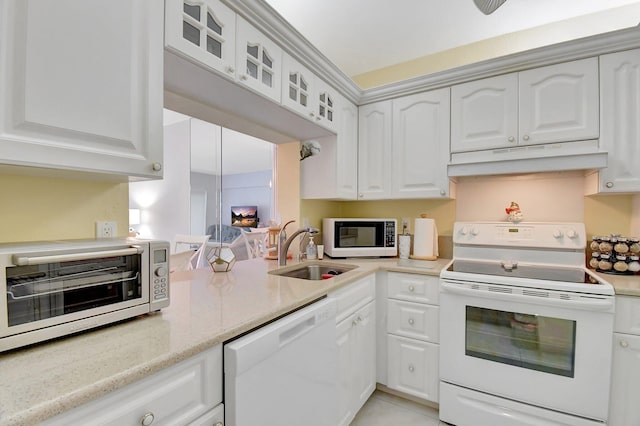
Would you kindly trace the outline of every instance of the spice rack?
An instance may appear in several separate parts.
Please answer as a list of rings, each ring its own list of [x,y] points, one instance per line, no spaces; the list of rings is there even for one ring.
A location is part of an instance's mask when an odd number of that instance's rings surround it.
[[[608,236],[594,236],[590,245],[592,252],[589,262],[589,266],[599,272],[624,275],[632,275],[640,272],[640,238],[634,237],[626,237],[615,234]]]

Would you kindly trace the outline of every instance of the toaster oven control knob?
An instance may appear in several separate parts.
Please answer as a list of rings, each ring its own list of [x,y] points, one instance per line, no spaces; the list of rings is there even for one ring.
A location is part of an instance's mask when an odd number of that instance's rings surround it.
[[[152,424],[154,420],[154,416],[153,413],[147,413],[143,415],[141,419],[140,424],[144,426],[148,426]]]
[[[554,230],[552,235],[553,235],[554,238],[559,239],[563,237],[563,235],[564,235],[562,231],[558,229],[557,229],[555,230]]]
[[[154,272],[156,276],[161,277],[163,277],[167,275],[167,268],[162,266],[157,268],[156,268]]]

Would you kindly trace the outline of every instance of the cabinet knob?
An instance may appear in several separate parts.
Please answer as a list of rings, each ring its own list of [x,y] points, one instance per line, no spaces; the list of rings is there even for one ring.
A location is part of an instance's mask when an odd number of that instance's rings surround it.
[[[230,74],[232,74],[236,71],[235,70],[232,66],[228,66],[226,69],[226,72]]]
[[[515,141],[515,137],[511,136],[508,137],[508,142],[513,142]]]
[[[248,77],[246,74],[244,74],[240,76],[240,80],[245,81],[249,78]]]
[[[613,182],[606,182],[606,185],[605,183],[606,188],[611,188],[615,185],[614,184]]]
[[[414,366],[410,364],[408,367],[408,369],[411,373],[412,372],[415,370]]]
[[[153,171],[161,171],[162,169],[162,164],[157,162],[155,163],[153,163],[152,166]]]
[[[625,340],[621,340],[620,342],[620,346],[624,348],[627,348],[629,345],[627,341]]]
[[[357,320],[354,319],[352,322],[352,326],[357,326],[358,322],[357,324]]]
[[[357,322],[362,322],[362,318],[359,314],[357,318],[356,317]]]
[[[221,422],[217,422],[213,425],[216,426],[223,426],[223,423]]]
[[[148,426],[152,424],[154,420],[154,416],[153,413],[149,412],[149,413],[144,414],[141,419],[140,424],[144,426]]]
[[[312,118],[316,116],[315,115],[314,112],[309,112],[309,116]]]
[[[415,291],[415,287],[413,285],[409,285],[408,289],[410,292],[414,292]]]
[[[445,196],[446,195],[446,191],[444,190],[440,190],[440,194],[441,196]]]
[[[408,321],[409,324],[412,325],[414,324],[414,320],[413,318],[409,318]]]
[[[357,196],[359,196],[359,198],[363,198],[365,196],[361,193]]]
[[[524,135],[523,138],[524,141],[528,141],[530,139],[529,135]]]

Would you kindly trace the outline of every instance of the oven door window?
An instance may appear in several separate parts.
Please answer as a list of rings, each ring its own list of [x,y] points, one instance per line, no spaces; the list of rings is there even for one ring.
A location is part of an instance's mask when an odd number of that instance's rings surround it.
[[[514,312],[502,311],[477,307],[466,306],[465,355],[561,376],[574,377],[575,359],[575,343],[576,321]]]
[[[112,305],[122,302],[142,298],[141,273],[141,263],[140,254],[25,266],[6,267],[8,321],[9,327],[108,305]]]

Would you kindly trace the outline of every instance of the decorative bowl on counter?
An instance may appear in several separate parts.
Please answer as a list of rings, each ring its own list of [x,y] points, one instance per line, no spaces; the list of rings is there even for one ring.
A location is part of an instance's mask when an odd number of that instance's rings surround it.
[[[640,271],[640,239],[636,237],[626,237],[615,234],[608,236],[594,236],[590,245],[592,252],[589,262],[589,266],[599,272],[618,274],[631,275]]]

